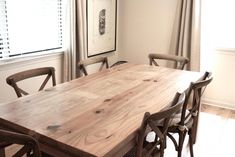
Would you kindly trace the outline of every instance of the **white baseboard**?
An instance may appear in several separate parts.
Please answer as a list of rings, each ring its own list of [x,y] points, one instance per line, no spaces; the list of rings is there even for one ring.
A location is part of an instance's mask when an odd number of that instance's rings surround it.
[[[230,103],[216,100],[204,98],[203,100],[202,98],[202,103],[207,105],[220,107],[230,109],[235,110],[235,104]]]

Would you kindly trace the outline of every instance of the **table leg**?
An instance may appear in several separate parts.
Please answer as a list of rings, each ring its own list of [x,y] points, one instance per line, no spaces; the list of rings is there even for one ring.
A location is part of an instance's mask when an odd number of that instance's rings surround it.
[[[5,157],[5,149],[3,148],[1,149],[0,150],[0,157]]]
[[[41,155],[43,157],[54,157],[46,153],[42,152]]]

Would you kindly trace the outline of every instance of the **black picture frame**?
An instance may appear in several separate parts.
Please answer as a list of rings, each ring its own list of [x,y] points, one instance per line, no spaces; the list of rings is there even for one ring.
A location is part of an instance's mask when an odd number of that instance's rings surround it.
[[[87,0],[86,3],[86,13],[87,39],[87,57],[91,57],[107,53],[116,51],[116,33],[117,27],[116,29],[117,21],[117,0]]]

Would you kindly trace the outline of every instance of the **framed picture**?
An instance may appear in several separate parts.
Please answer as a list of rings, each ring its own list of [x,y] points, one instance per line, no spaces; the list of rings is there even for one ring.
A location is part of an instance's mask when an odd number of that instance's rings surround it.
[[[117,19],[116,15],[117,5],[117,0],[87,0],[87,30],[87,56],[89,57],[109,52],[115,51],[116,49],[116,23]]]

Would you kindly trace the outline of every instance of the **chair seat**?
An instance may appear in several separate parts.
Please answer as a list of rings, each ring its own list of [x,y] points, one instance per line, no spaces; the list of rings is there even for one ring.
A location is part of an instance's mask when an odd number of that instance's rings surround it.
[[[175,130],[172,128],[179,127],[179,123],[181,119],[181,111],[180,113],[176,113],[173,117],[169,123],[169,128],[168,128],[171,133],[171,130]],[[188,110],[186,110],[186,115],[189,115],[187,114],[191,115],[185,120],[185,125],[187,128],[191,128],[191,127],[193,123],[191,114],[189,114],[191,112]],[[146,141],[150,143],[154,141],[155,141],[156,133],[153,131],[152,131],[148,133],[146,137]],[[158,126],[163,126],[163,122],[165,121],[161,120],[157,123],[155,124]]]
[[[180,123],[181,117],[181,113],[176,113],[178,114],[175,114],[173,118],[170,122],[170,126],[178,126],[179,121]],[[189,115],[189,116],[185,121],[187,125],[188,125],[191,118],[192,117],[189,111],[190,110],[186,110],[185,116],[186,115],[190,114]]]
[[[173,116],[169,123],[169,127],[174,126],[178,126],[179,121],[180,123],[181,117],[181,112],[179,113],[177,113],[174,115]],[[157,126],[163,126],[164,121],[162,120],[161,120],[157,122],[156,125]],[[191,121],[191,116],[192,118],[191,113],[190,115],[186,120],[186,124],[190,123],[188,122]],[[190,113],[189,110],[186,110],[186,115],[188,115]]]

